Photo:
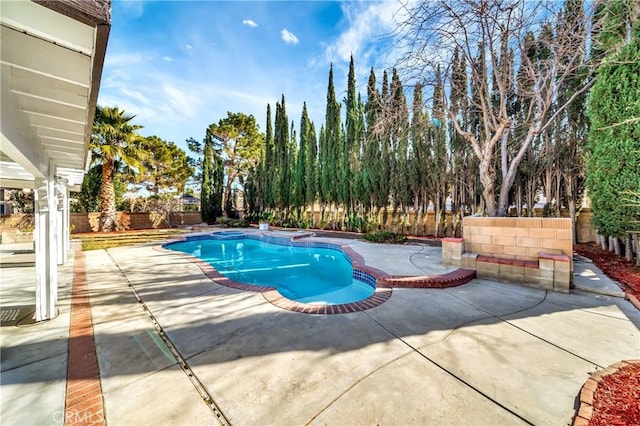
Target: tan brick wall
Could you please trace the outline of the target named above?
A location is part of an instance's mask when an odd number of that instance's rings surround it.
[[[156,213],[139,213],[117,212],[116,217],[119,229],[127,230],[146,229],[163,229],[168,227],[163,215]],[[99,227],[99,219],[100,213],[73,213],[70,218],[73,228],[72,233],[80,233],[97,232]],[[192,225],[202,223],[202,219],[201,212],[176,212],[171,214],[170,223],[171,226]]]
[[[15,230],[15,229],[31,231],[35,226],[35,219],[33,214],[13,214],[9,215],[0,215],[0,231],[9,230]]]
[[[573,250],[571,220],[567,218],[506,218],[464,217],[463,235],[465,247],[465,251],[495,257],[524,260],[538,260],[539,252],[564,254],[571,257]]]

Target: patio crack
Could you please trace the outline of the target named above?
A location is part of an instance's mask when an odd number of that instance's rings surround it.
[[[457,296],[450,291],[443,289],[449,294],[460,301],[473,307],[500,321],[552,346],[575,357],[593,365],[603,370],[605,367],[594,361],[588,359],[574,352],[535,334],[513,323],[509,320],[504,318],[506,316],[528,311],[545,302],[547,298],[548,293],[545,289],[545,296],[539,301],[532,305],[516,311],[498,315],[494,314],[487,310],[468,301]]]
[[[346,388],[318,412],[308,421],[304,424],[307,426],[336,402],[367,378],[393,363],[411,354],[416,354],[429,362],[444,372],[498,406],[529,425],[534,425],[534,423],[528,420],[521,415],[504,405],[489,395],[446,368],[420,351],[421,348],[415,347],[408,342],[401,336],[395,333],[385,325],[372,316],[369,312],[363,311],[362,313],[368,317],[393,337],[397,339],[410,349],[410,351],[398,356],[383,364],[361,377]],[[438,341],[443,341],[455,331],[462,327],[486,318],[486,317],[469,321],[459,325]]]

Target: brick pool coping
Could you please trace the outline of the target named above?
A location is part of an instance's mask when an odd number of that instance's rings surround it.
[[[422,276],[398,275],[390,275],[383,271],[365,264],[364,258],[347,244],[331,243],[330,245],[340,249],[350,258],[354,272],[360,271],[375,278],[376,284],[374,293],[367,298],[357,302],[333,305],[306,304],[291,300],[281,295],[275,288],[270,286],[250,285],[235,281],[223,275],[207,262],[188,254],[166,249],[165,245],[177,242],[187,241],[190,237],[184,236],[166,243],[152,247],[157,251],[166,252],[184,257],[198,266],[207,277],[217,284],[244,291],[260,292],[267,301],[274,305],[283,309],[301,313],[326,315],[339,314],[363,311],[379,306],[390,298],[393,288],[445,288],[457,286],[464,284],[475,278],[475,270],[459,269],[446,274]],[[285,240],[296,241],[311,235],[297,235],[286,237],[277,237]]]
[[[582,387],[579,396],[580,405],[572,423],[573,426],[588,426],[591,420],[593,413],[593,399],[600,381],[602,380],[607,376],[614,373],[619,369],[631,365],[640,365],[640,359],[636,359],[634,360],[624,360],[611,365],[604,369],[596,372],[592,374]]]

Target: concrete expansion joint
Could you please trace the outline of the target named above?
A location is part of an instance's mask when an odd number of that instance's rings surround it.
[[[412,353],[417,355],[435,366],[458,381],[477,393],[491,402],[529,425],[534,425],[534,423],[519,414],[479,388],[466,380],[451,370],[442,365],[422,352],[421,352],[419,348],[412,345],[401,336],[395,333],[379,321],[366,312],[365,313],[368,317],[375,322],[393,337],[397,339],[403,344],[409,348],[411,351],[397,358],[398,359]],[[442,340],[446,339],[449,336],[456,330],[464,325],[460,325],[447,334]],[[397,360],[395,359],[390,362],[394,362]],[[478,320],[474,320],[469,322],[474,322]]]
[[[222,426],[228,426],[232,424],[229,421],[211,396],[205,385],[198,378],[188,364],[186,360],[179,352],[153,314],[149,309],[120,266],[112,255],[107,250],[107,253],[127,284],[134,297],[143,305],[143,308],[149,317],[156,331],[167,348],[171,353],[176,361],[192,384],[194,388]]]
[[[485,309],[470,302],[460,298],[454,294],[447,292],[458,300],[486,313],[492,317],[509,325],[527,334],[575,357],[593,365],[602,368],[599,364],[557,344],[550,341],[519,326],[504,318],[504,317],[527,311],[540,305],[546,301],[548,294],[548,290],[546,290],[543,298],[534,304],[526,307],[522,309],[500,315],[493,314]]]

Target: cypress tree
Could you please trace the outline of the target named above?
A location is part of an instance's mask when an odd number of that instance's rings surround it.
[[[348,81],[347,96],[345,100],[346,116],[344,136],[342,145],[340,151],[340,169],[339,188],[338,193],[339,197],[339,201],[344,207],[347,214],[351,211],[351,190],[350,186],[352,177],[351,174],[351,154],[355,151],[356,141],[358,113],[358,108],[356,94],[356,86],[353,56],[351,56],[348,77]]]
[[[212,220],[213,221],[222,215],[222,205],[224,189],[224,161],[221,155],[214,149],[213,162],[211,205],[212,204],[211,210],[213,215]],[[227,201],[228,205],[232,203],[232,196]],[[231,211],[230,206],[226,206],[228,211]]]
[[[341,132],[340,105],[336,99],[333,77],[333,68],[331,64],[329,75],[329,80],[327,92],[326,119],[326,123],[324,135],[324,142],[326,146],[325,155],[323,156],[322,187],[326,202],[331,203],[336,203],[339,201],[338,196],[339,177],[340,179],[339,170],[341,139]]]
[[[329,195],[330,187],[328,167],[327,163],[329,156],[329,148],[327,145],[325,134],[325,128],[323,124],[320,129],[319,144],[318,173],[318,184],[319,198],[323,206],[323,213],[326,204],[330,202],[330,193]]]
[[[274,151],[273,128],[271,114],[271,107],[269,103],[267,106],[266,119],[266,134],[263,160],[262,175],[262,189],[264,208],[269,209],[275,207],[274,190],[275,179],[274,168]]]
[[[283,211],[289,207],[290,203],[290,178],[289,147],[290,143],[288,121],[286,110],[285,98],[282,94],[281,102],[276,104],[274,140],[274,159],[275,205]]]
[[[379,184],[378,193],[378,207],[384,209],[383,220],[383,227],[387,221],[387,208],[389,204],[389,200],[391,188],[391,175],[392,157],[393,153],[391,144],[391,140],[388,122],[388,118],[390,109],[390,93],[387,70],[383,71],[383,77],[380,102],[382,114],[378,121],[383,120],[383,123],[378,131],[380,140],[380,153],[378,160],[377,168],[379,176],[378,180]]]
[[[435,237],[440,236],[441,224],[444,226],[443,222],[445,218],[446,200],[448,193],[448,151],[446,135],[446,129],[444,103],[444,87],[439,68],[438,66],[436,78],[436,84],[434,88],[432,114],[433,126],[432,130],[433,134],[432,160],[431,164],[432,188],[433,199],[436,222]]]
[[[379,132],[377,128],[379,116],[381,112],[381,107],[380,94],[376,87],[376,76],[372,66],[369,77],[367,87],[367,102],[365,106],[365,116],[366,120],[365,141],[363,168],[363,183],[364,191],[370,195],[370,202],[367,208],[369,212],[373,212],[374,209],[380,207],[379,197],[382,177],[380,168],[381,162],[381,152]]]
[[[395,68],[392,71],[391,91],[389,109],[389,132],[391,147],[391,192],[393,203],[394,215],[398,208],[401,208],[404,218],[407,219],[408,207],[410,200],[410,192],[407,178],[409,174],[408,161],[408,130],[409,126],[407,105],[406,98],[402,84]]]
[[[304,181],[301,174],[300,182],[298,182],[297,171],[300,154],[298,150],[297,134],[295,130],[294,122],[292,120],[290,128],[290,141],[287,152],[289,180],[288,178],[289,196],[289,207],[301,208],[303,205],[304,200],[302,188],[299,187],[299,183],[302,186]]]
[[[599,234],[611,237],[627,237],[627,233],[637,229],[640,218],[640,207],[632,199],[640,190],[640,84],[640,73],[640,21],[629,21],[633,2],[621,0],[606,2],[604,13],[605,21],[597,41],[599,50],[611,52],[603,61],[596,73],[596,81],[589,95],[587,106],[590,123],[588,147],[591,154],[587,162],[587,186],[593,209],[593,222]],[[614,238],[616,253],[621,252]],[[629,27],[631,32],[626,32]]]
[[[303,207],[307,205],[307,183],[306,179],[307,171],[307,165],[309,145],[308,136],[309,138],[309,122],[306,103],[303,103],[303,108],[300,123],[300,140],[296,162],[295,179],[295,191],[294,204],[298,207]]]
[[[212,223],[215,219],[213,196],[213,179],[214,157],[213,141],[209,138],[205,138],[203,152],[202,174],[201,197],[201,208],[203,220],[208,223]]]
[[[411,141],[411,153],[409,165],[409,172],[408,181],[414,202],[414,208],[416,215],[414,230],[414,235],[419,235],[424,232],[424,227],[423,220],[429,200],[427,193],[427,181],[430,172],[427,166],[429,163],[429,139],[428,115],[425,113],[423,105],[423,86],[420,84],[415,84],[413,93],[412,114],[411,129],[410,133]]]
[[[364,224],[363,211],[363,207],[370,203],[370,195],[365,192],[364,183],[365,178],[364,173],[363,159],[366,145],[365,140],[365,106],[360,94],[358,94],[355,125],[356,130],[355,135],[355,146],[351,153],[352,174],[353,178],[351,188],[351,197],[353,204],[353,208],[359,212],[357,230],[361,232]]]
[[[308,124],[306,130],[306,142],[307,148],[306,152],[305,183],[306,193],[305,197],[306,203],[311,205],[311,224],[315,225],[314,207],[318,194],[318,150],[316,133],[314,123],[307,118],[306,119]]]

